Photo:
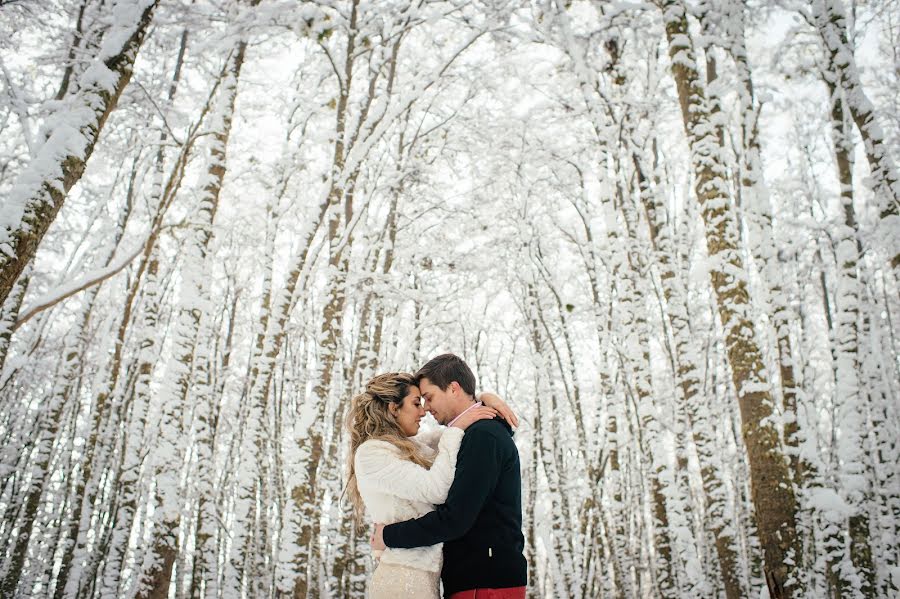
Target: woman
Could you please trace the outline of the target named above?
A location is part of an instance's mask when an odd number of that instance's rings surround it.
[[[363,504],[376,522],[393,523],[421,516],[445,501],[454,476],[456,456],[465,429],[478,420],[496,417],[498,410],[491,407],[477,407],[466,412],[450,426],[426,438],[415,439],[425,412],[414,376],[406,373],[387,373],[375,377],[368,382],[365,391],[353,398],[348,421],[351,450],[347,491],[358,523],[362,520]],[[439,579],[442,563],[442,545],[438,545],[412,549],[389,548],[381,554],[369,590],[369,599],[439,599]],[[478,398],[511,415],[505,403],[494,394],[483,394]]]

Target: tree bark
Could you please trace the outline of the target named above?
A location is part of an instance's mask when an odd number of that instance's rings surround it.
[[[648,231],[659,271],[665,302],[665,317],[669,323],[674,343],[675,377],[692,437],[697,451],[703,485],[707,522],[713,536],[726,597],[732,599],[743,597],[746,591],[739,574],[739,564],[734,535],[731,530],[727,497],[720,471],[721,465],[715,458],[716,449],[711,435],[712,431],[701,392],[700,369],[695,360],[701,355],[691,330],[687,304],[687,292],[683,280],[676,271],[674,242],[666,225],[665,206],[652,188],[640,158],[635,153],[634,163],[641,200],[648,225]]]
[[[28,286],[31,276],[31,268],[29,264],[16,282],[6,300],[0,303],[0,374],[2,374],[15,326]]]
[[[724,329],[728,360],[738,397],[742,420],[742,431],[749,458],[753,501],[765,563],[765,576],[770,595],[775,599],[780,599],[803,593],[799,570],[790,566],[798,563],[802,552],[796,528],[797,505],[774,418],[774,407],[751,315],[746,273],[738,244],[738,228],[733,215],[721,154],[723,149],[714,134],[697,68],[697,60],[689,33],[686,8],[679,0],[663,0],[658,2],[663,14],[672,72],[677,89],[685,130],[690,148],[696,196],[706,228],[707,247],[711,262],[710,274],[717,301],[718,314]]]
[[[758,123],[762,107],[757,100],[748,59],[744,28],[745,20],[743,3],[729,0],[724,14],[727,25],[724,34],[732,41],[729,49],[737,68],[741,116],[742,149],[740,186],[744,209],[752,217],[744,221],[749,232],[748,239],[754,260],[758,263],[765,286],[765,306],[772,319],[775,332],[782,397],[785,445],[788,452],[793,480],[798,489],[803,485],[809,465],[800,461],[800,433],[797,412],[798,385],[795,374],[794,352],[790,334],[792,315],[784,285],[785,276],[780,270],[775,246],[777,242],[772,221],[772,207],[763,177]]]

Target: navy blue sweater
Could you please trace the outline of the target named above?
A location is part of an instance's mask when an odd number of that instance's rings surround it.
[[[522,532],[520,464],[517,449],[511,437],[512,431],[503,419],[477,421],[468,427],[460,446],[454,479],[445,503],[420,518],[386,526],[383,539],[388,547],[401,548],[419,547],[444,542],[444,562],[442,574],[445,596],[460,591],[481,588],[517,587],[526,585],[527,567],[523,554],[524,540]]]

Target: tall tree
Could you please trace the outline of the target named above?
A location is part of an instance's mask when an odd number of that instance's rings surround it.
[[[855,49],[851,43],[848,31],[847,19],[842,0],[816,0],[809,5],[811,20],[819,35],[828,60],[828,80],[844,94],[846,107],[861,137],[880,206],[880,217],[884,220],[888,235],[897,231],[896,221],[900,207],[900,180],[890,145],[886,141],[884,131],[880,124],[874,106],[863,88],[855,58]],[[900,254],[895,246],[889,258],[895,274],[900,266]]]
[[[248,42],[241,38],[229,54],[222,72],[217,101],[210,118],[212,139],[206,183],[200,195],[187,242],[183,246],[184,257],[182,261],[180,299],[173,335],[174,351],[167,366],[166,383],[161,390],[161,420],[158,426],[157,444],[154,450],[157,505],[156,515],[152,531],[154,539],[149,559],[145,559],[136,597],[163,598],[168,596],[173,567],[179,551],[178,534],[181,520],[180,493],[181,462],[178,457],[184,455],[186,433],[180,419],[192,394],[202,406],[209,408],[212,400],[205,355],[196,355],[206,340],[198,339],[203,321],[212,318],[208,256],[219,199],[227,169],[227,147],[232,125],[239,81]],[[202,434],[212,434],[207,413]],[[258,5],[258,0],[251,0],[250,6]]]
[[[753,498],[759,535],[765,558],[765,577],[772,598],[790,597],[803,589],[800,572],[789,565],[796,563],[802,553],[796,525],[798,507],[785,461],[778,428],[774,420],[775,411],[760,349],[751,317],[746,274],[739,246],[739,237],[728,189],[722,155],[723,149],[712,125],[688,25],[687,10],[681,2],[670,0],[658,2],[663,15],[672,72],[678,94],[685,131],[690,149],[695,192],[706,227],[707,248],[711,260],[710,277],[716,294],[719,317],[725,332],[728,359],[741,410],[743,437],[749,456]]]

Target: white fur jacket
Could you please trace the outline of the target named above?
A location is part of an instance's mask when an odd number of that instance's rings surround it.
[[[424,433],[413,438],[425,455],[435,456],[431,469],[427,469],[401,457],[398,449],[387,441],[369,440],[361,444],[356,453],[354,462],[358,488],[366,508],[374,522],[389,524],[419,517],[431,511],[435,505],[443,504],[454,477],[457,454],[464,433],[462,429],[450,427],[430,433]],[[387,548],[380,557],[383,562],[412,567],[433,572],[440,572],[442,564],[442,544],[412,549]]]

